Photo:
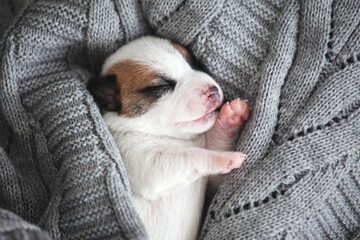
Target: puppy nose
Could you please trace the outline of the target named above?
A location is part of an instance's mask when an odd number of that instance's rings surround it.
[[[217,101],[218,100],[220,96],[219,95],[219,89],[215,86],[213,86],[208,89],[210,90],[208,90],[206,95],[209,100],[213,102]]]

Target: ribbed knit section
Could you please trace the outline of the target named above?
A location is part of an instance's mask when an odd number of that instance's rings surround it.
[[[256,76],[257,84],[252,86],[257,94],[256,99],[251,100],[259,104],[254,104],[251,117],[252,120],[247,124],[243,130],[245,134],[241,135],[239,142],[238,149],[247,153],[249,157],[245,163],[243,168],[250,169],[257,159],[261,158],[266,153],[265,151],[270,142],[273,131],[277,121],[279,98],[267,93],[271,92],[276,95],[280,95],[281,89],[284,83],[287,71],[289,70],[291,60],[294,56],[296,35],[295,27],[297,23],[297,14],[298,6],[295,1],[288,5],[283,9],[281,21],[277,23],[276,35],[274,35],[271,43],[275,51],[270,51],[268,56],[271,60],[264,63],[262,76]],[[238,175],[230,181],[225,184],[228,186],[219,189],[223,199],[229,198],[242,184],[247,170]]]
[[[145,27],[128,30],[119,24],[120,15],[115,10],[114,3],[108,2],[102,5],[94,1],[36,1],[27,7],[23,17],[19,19],[12,33],[7,36],[7,47],[2,63],[6,62],[2,69],[1,106],[6,122],[14,130],[8,152],[3,152],[3,159],[8,160],[1,164],[7,175],[0,181],[7,205],[3,206],[19,214],[29,221],[40,224],[55,239],[141,239],[147,237],[144,229],[131,204],[129,186],[119,152],[112,139],[91,96],[87,92],[85,85],[92,74],[82,68],[88,67],[90,62],[95,66],[99,67],[106,56],[126,41],[124,36],[130,32],[129,40],[134,37]],[[132,9],[136,5],[132,4],[128,9],[123,9],[122,18],[130,17],[134,25],[139,24]],[[106,25],[101,31],[94,26],[102,26],[106,21],[114,24]],[[85,62],[88,55],[97,60]],[[104,54],[99,46],[108,46]],[[37,239],[29,234],[28,239]],[[110,9],[111,13],[107,12],[106,8]]]
[[[358,23],[360,19],[360,15],[359,13],[360,9],[358,7],[359,2],[353,1],[341,1],[335,0],[332,4],[333,8],[332,8],[331,30],[329,34],[330,38],[328,44],[329,52],[328,57],[331,61],[335,60],[343,47],[348,41],[349,44],[352,40],[348,39],[356,36],[358,34],[353,34],[353,33],[357,27]],[[351,47],[359,47],[359,44],[354,43]],[[346,23],[346,27],[344,27],[343,23]]]
[[[280,14],[282,5],[281,1],[212,1],[201,4],[197,1],[185,1],[176,8],[174,12],[170,14],[164,11],[161,12],[157,6],[149,7],[150,3],[145,6],[151,9],[157,9],[156,14],[150,11],[150,22],[155,29],[156,33],[166,38],[174,39],[184,45],[188,45],[198,61],[202,63],[213,76],[223,87],[226,92],[226,97],[230,99],[238,96],[250,98],[257,85],[257,80],[252,78],[259,69],[268,52],[268,46],[271,39],[272,30]],[[193,34],[183,33],[188,29],[197,30]],[[201,8],[201,12],[194,13],[195,19],[189,12],[195,11]],[[199,24],[194,28],[193,23]]]
[[[205,27],[220,10],[223,6],[223,0],[217,0],[209,1],[203,0],[197,1],[194,0],[190,1],[174,1],[178,4],[171,4],[171,11],[168,9],[160,11],[161,1],[144,1],[143,5],[148,14],[147,18],[155,31],[155,33],[166,38],[170,38],[179,43],[187,46],[199,32],[203,28]],[[191,25],[187,24],[191,21]]]
[[[112,53],[120,46],[131,40],[139,37],[139,36],[148,34],[152,31],[147,25],[141,13],[142,13],[141,5],[131,0],[114,1],[112,0],[95,0],[90,2],[89,17],[89,24],[87,30],[87,39],[88,57],[92,59],[90,62],[91,66],[91,69],[94,73],[99,74],[104,61]]]
[[[357,171],[359,160],[359,152],[347,157],[347,149],[356,149],[360,143],[357,132],[351,130],[360,128],[360,110],[352,115],[350,121],[320,132],[315,132],[303,137],[295,139],[290,143],[278,148],[262,160],[261,166],[257,166],[256,171],[261,174],[248,175],[248,179],[242,179],[243,184],[237,185],[238,189],[224,207],[220,208],[222,201],[217,200],[218,202],[210,208],[208,231],[206,235],[208,239],[218,239],[215,233],[220,232],[224,239],[233,238],[249,239],[257,231],[260,240],[276,234],[280,231],[285,231],[286,227],[290,225],[290,231],[296,231],[292,228],[300,218],[300,215],[321,207],[327,206],[328,194],[337,194],[336,190],[340,180],[348,178],[350,170]],[[225,233],[225,226],[230,225],[232,221],[240,224],[235,224]],[[324,138],[326,139],[327,143],[316,144]],[[220,194],[219,199],[224,198],[224,193]],[[262,212],[261,218],[255,213]],[[240,183],[241,179],[231,179]],[[352,205],[355,209],[358,205]],[[356,189],[352,192],[357,194]],[[235,233],[236,228],[240,229]]]
[[[292,27],[285,28],[289,21],[285,21],[286,17],[295,15],[286,12],[286,6],[279,19],[278,28],[274,29],[273,40],[270,44],[268,59],[263,67],[259,69],[257,86],[255,86],[257,97],[253,106],[252,119],[245,127],[239,141],[239,148],[250,156],[239,171],[234,171],[226,177],[210,209],[202,234],[200,239],[254,239],[294,239],[329,239],[350,238],[354,232],[358,231],[358,212],[350,209],[358,207],[355,203],[348,202],[339,191],[341,182],[351,177],[358,169],[360,142],[360,98],[360,83],[358,75],[359,67],[358,61],[349,61],[341,67],[323,70],[324,62],[331,25],[331,16],[341,13],[333,12],[335,5],[321,3],[321,7],[311,6],[317,2],[308,2],[300,5],[297,39],[296,45],[298,50],[294,56],[293,62],[282,82],[280,76],[275,73],[281,67],[279,63],[290,48],[283,41],[290,41],[286,35]],[[357,51],[356,39],[359,24],[355,29],[352,24],[346,27],[352,31],[342,50]],[[324,219],[312,219],[318,216],[317,211],[323,211]],[[357,187],[352,187],[350,192],[358,194]],[[273,58],[277,59],[270,68],[269,64]],[[275,78],[270,81],[264,76],[271,76]],[[342,20],[346,21],[349,17],[344,15]],[[275,48],[278,55],[271,53]],[[345,55],[349,53],[339,52]],[[270,114],[265,117],[264,113]]]
[[[160,25],[164,23],[172,14],[179,9],[184,5],[186,1],[182,0],[166,1],[158,0],[154,0],[156,1],[142,1],[142,7],[149,21],[154,27],[155,28]]]
[[[360,192],[360,187],[358,179],[354,176],[354,172],[358,171],[358,163],[355,167],[356,171],[350,171],[345,175],[343,179],[324,203],[321,208],[315,208],[312,213],[305,218],[301,219],[299,223],[292,226],[289,232],[286,236],[286,239],[357,239],[352,234],[359,229],[360,221],[360,208],[359,210],[360,199],[358,194],[354,194]]]
[[[29,115],[34,117],[38,121],[47,141],[49,151],[53,157],[53,163],[56,168],[61,168],[58,176],[62,182],[59,193],[62,199],[59,205],[59,212],[54,214],[59,214],[59,230],[63,239],[95,239],[119,236],[126,238],[134,238],[138,233],[134,232],[127,233],[127,230],[118,225],[117,220],[125,221],[122,219],[117,219],[117,215],[124,215],[115,212],[121,209],[131,209],[129,200],[121,203],[122,207],[118,209],[112,204],[123,198],[129,198],[129,192],[122,184],[128,185],[127,181],[117,179],[118,183],[110,183],[115,180],[111,178],[111,174],[118,174],[114,169],[116,164],[120,164],[114,158],[120,159],[119,155],[110,156],[104,152],[104,147],[95,130],[94,123],[89,118],[91,114],[83,87],[78,80],[86,77],[68,73],[66,83],[62,81],[59,75],[53,73],[47,82],[55,82],[40,89],[32,89],[32,94],[23,99],[24,104],[29,110]],[[128,224],[140,227],[134,222],[136,219],[133,210],[128,210],[133,216],[126,220]],[[114,186],[122,189],[120,197],[116,195]]]
[[[326,51],[331,19],[331,1],[319,2],[311,1],[304,3],[300,14],[301,22],[299,26],[299,41],[302,44],[301,51],[298,51],[291,71],[288,76],[282,91],[281,100],[281,104],[277,126],[281,135],[285,129],[291,122],[296,114],[305,104],[307,99],[311,93],[319,78],[322,66],[324,63],[324,52]],[[299,104],[293,105],[294,95]],[[312,36],[312,41],[308,41],[308,36]],[[303,74],[299,75],[299,71],[303,72]]]

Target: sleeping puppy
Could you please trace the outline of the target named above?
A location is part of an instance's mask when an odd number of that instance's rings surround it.
[[[207,176],[227,173],[233,169],[239,168],[246,156],[242,153],[232,151],[240,127],[249,117],[249,108],[246,102],[236,99],[220,108],[223,100],[223,93],[218,84],[206,73],[194,69],[191,57],[187,50],[179,45],[164,39],[148,36],[136,40],[122,47],[106,60],[100,78],[91,79],[88,84],[88,88],[104,112],[103,116],[115,140],[123,158],[131,186],[133,203],[148,232],[149,238],[153,240],[192,239],[196,238],[202,211]]]

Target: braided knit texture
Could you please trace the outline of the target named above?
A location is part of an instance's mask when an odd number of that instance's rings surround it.
[[[33,0],[27,2],[11,24],[9,20],[18,12],[22,1],[8,1],[0,8],[1,18],[0,32],[8,26],[0,41],[0,239],[147,239],[146,232],[131,203],[129,184],[120,154],[92,97],[86,89],[87,80],[100,72],[101,66],[106,57],[124,44],[143,35],[153,34],[170,39],[187,47],[204,67],[220,84],[228,100],[238,97],[248,99],[252,109],[250,118],[241,131],[237,149],[247,154],[248,158],[241,168],[227,174],[208,210],[199,239],[357,239],[360,232],[360,0],[287,0],[176,0],[172,1],[152,0]]]

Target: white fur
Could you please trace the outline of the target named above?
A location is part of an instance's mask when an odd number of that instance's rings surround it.
[[[219,86],[210,76],[205,73],[192,69],[179,52],[166,40],[153,37],[144,37],[128,44],[121,48],[107,59],[103,67],[103,75],[113,65],[123,60],[133,60],[146,65],[176,80],[177,84],[175,90],[166,94],[153,105],[151,109],[142,115],[132,118],[123,117],[114,112],[105,112],[104,118],[120,150],[131,185],[133,201],[135,207],[146,228],[151,240],[173,240],[196,239],[203,204],[206,181],[205,176],[229,171],[229,165],[231,161],[242,161],[244,155],[234,152],[221,152],[221,150],[227,150],[228,146],[222,146],[215,142],[209,143],[206,132],[213,127],[218,113],[212,110],[219,107],[223,98],[223,94]],[[215,103],[208,100],[204,92],[211,86],[218,86],[220,97]],[[208,144],[218,151],[207,150]]]

